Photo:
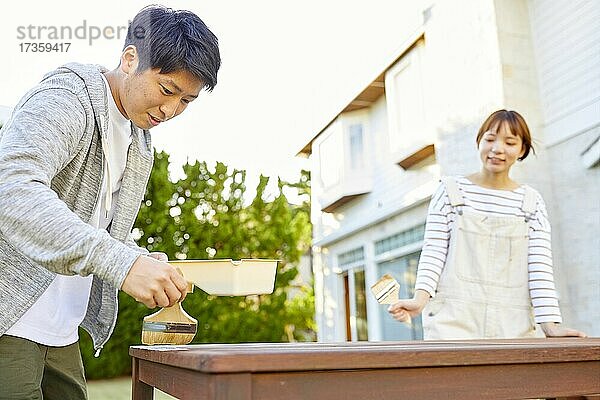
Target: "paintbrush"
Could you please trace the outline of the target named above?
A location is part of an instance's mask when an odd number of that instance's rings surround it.
[[[371,286],[371,290],[377,301],[381,304],[392,304],[399,300],[399,284],[390,274],[385,274],[373,285]]]
[[[143,344],[149,345],[160,344],[165,344],[182,345],[190,343],[193,339],[197,331],[197,320],[187,314],[182,306],[180,301],[177,304],[170,307],[163,308],[157,312],[143,318],[143,320],[141,340]],[[187,293],[193,292],[193,284],[188,283]]]

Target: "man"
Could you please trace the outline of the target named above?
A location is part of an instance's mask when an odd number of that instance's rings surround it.
[[[98,355],[114,329],[117,312],[117,290],[121,289],[150,308],[170,306],[184,299],[187,283],[166,261],[166,254],[148,253],[133,243],[130,233],[143,196],[152,165],[152,152],[148,130],[180,114],[199,94],[202,89],[212,90],[216,84],[220,60],[217,38],[194,13],[153,6],[141,10],[131,22],[118,68],[111,71],[92,65],[68,64],[50,73],[21,99],[0,135],[0,399],[79,399],[88,397],[78,342],[78,329],[80,325],[90,333]]]

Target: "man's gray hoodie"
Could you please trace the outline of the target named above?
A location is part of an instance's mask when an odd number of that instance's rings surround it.
[[[88,223],[98,202],[104,172],[101,136],[106,136],[109,122],[106,88],[101,75],[107,69],[92,65],[68,64],[46,75],[41,83],[28,92],[16,106],[11,117],[0,131],[0,336],[7,331],[43,293],[57,274],[86,276],[93,273],[93,281],[87,313],[81,326],[91,334],[96,351],[100,350],[113,331],[117,314],[117,293],[136,258],[146,251],[136,246],[129,236],[144,195],[153,160],[149,133],[132,125],[132,137],[118,202],[109,232],[92,227]]]

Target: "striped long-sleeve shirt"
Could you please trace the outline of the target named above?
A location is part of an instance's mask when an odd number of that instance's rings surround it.
[[[554,281],[551,244],[551,230],[544,201],[537,191],[536,213],[529,223],[528,265],[529,289],[536,323],[549,322],[562,322]],[[442,183],[431,200],[427,219],[423,246],[419,262],[415,289],[425,290],[434,298],[438,283],[446,261],[451,232],[456,216],[444,186]],[[495,215],[525,216],[521,208],[525,191],[523,186],[511,191],[490,189],[476,185],[464,177],[457,177],[457,183],[465,202],[464,209]]]

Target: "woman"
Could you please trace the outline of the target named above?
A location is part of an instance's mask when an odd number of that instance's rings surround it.
[[[550,227],[544,202],[538,192],[511,179],[509,173],[513,164],[526,158],[533,149],[531,136],[524,118],[515,111],[500,110],[491,114],[480,127],[476,140],[482,165],[480,171],[464,177],[444,177],[430,204],[423,247],[419,263],[414,298],[402,299],[389,307],[388,311],[397,321],[406,321],[423,312],[424,339],[464,339],[560,336],[586,336],[582,332],[561,326],[562,321],[553,279]],[[543,333],[536,329],[536,323],[541,326]]]

